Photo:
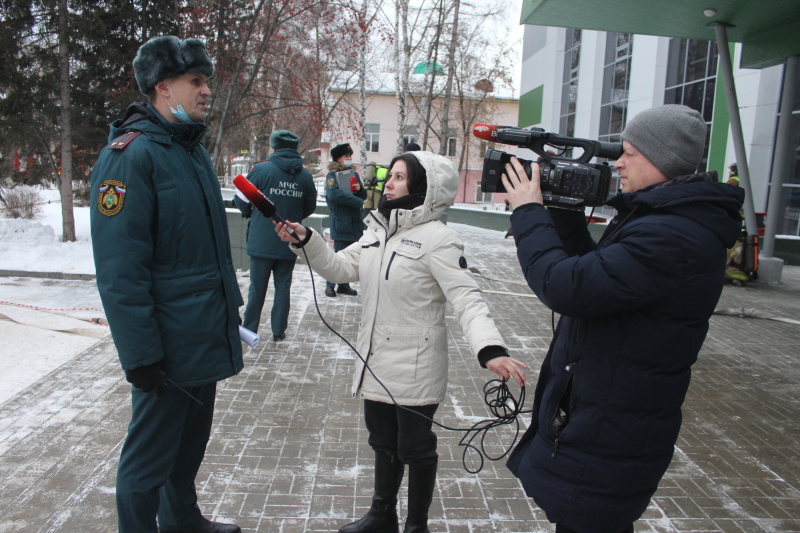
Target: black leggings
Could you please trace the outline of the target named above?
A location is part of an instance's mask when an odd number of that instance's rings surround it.
[[[556,524],[555,533],[579,533],[574,530],[560,524]],[[621,533],[634,533],[633,523],[626,528],[619,532]]]
[[[431,419],[438,408],[438,404],[434,404],[422,406],[409,406],[405,409],[392,404],[369,400],[365,400],[364,409],[366,426],[369,432],[369,443],[373,450],[382,452],[397,457],[405,464],[434,464],[438,458],[436,450],[437,437],[432,430],[432,424]],[[425,417],[414,414],[419,413]],[[410,413],[407,409],[414,411]]]

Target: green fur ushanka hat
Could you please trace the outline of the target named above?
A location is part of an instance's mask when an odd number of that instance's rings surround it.
[[[300,140],[298,136],[292,132],[287,130],[276,130],[271,135],[269,141],[270,147],[276,150],[283,149],[297,149]]]
[[[205,42],[192,38],[181,41],[176,36],[162,36],[153,38],[140,47],[133,62],[135,77],[141,93],[147,95],[159,81],[191,72],[201,72],[211,78],[214,73],[214,66],[207,52]]]

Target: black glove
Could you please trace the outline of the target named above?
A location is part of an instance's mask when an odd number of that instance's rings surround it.
[[[166,375],[161,369],[161,362],[152,364],[125,371],[127,381],[137,388],[140,388],[144,393],[148,393],[154,390],[157,398],[160,398],[166,390]]]
[[[486,368],[486,363],[492,359],[499,357],[509,357],[507,350],[501,346],[491,345],[493,346],[487,346],[481,349],[478,354],[478,357],[481,367]]]

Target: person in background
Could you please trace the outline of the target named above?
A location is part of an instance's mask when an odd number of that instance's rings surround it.
[[[513,229],[514,228],[510,227],[509,228],[506,233],[505,232],[504,238],[513,237]],[[508,212],[512,211],[510,202],[507,198],[505,201],[505,211]]]
[[[744,258],[743,254],[746,241],[746,232],[743,227],[742,233],[735,243],[727,252],[725,275],[726,280],[737,286],[742,286],[745,282],[749,281],[750,277],[744,270]],[[738,175],[738,167],[736,162],[729,164],[729,178],[725,183],[738,187],[740,186],[740,179]],[[739,213],[744,217],[744,211],[742,208]]]
[[[446,394],[448,369],[448,332],[445,327],[445,304],[451,303],[477,361],[505,381],[513,378],[522,387],[526,365],[508,356],[505,343],[490,316],[485,299],[467,266],[462,241],[454,231],[438,219],[454,202],[460,177],[453,163],[443,156],[419,151],[394,157],[379,208],[366,217],[367,228],[360,241],[334,254],[320,235],[296,223],[286,222],[302,241],[294,241],[283,224],[275,226],[282,240],[294,243],[291,248],[299,255],[304,248],[312,268],[327,278],[362,282],[362,317],[356,347],[370,368],[359,358],[352,381],[353,396],[363,398],[365,422],[375,457],[373,505],[364,517],[339,529],[340,533],[398,532],[399,519],[395,507],[404,472],[404,465],[409,465],[408,502],[404,533],[428,533],[428,511],[433,499],[438,461],[437,440],[430,421]]]
[[[330,238],[334,241],[334,251],[342,250],[360,238],[363,232],[362,209],[364,201],[367,197],[367,193],[357,173],[355,173],[357,183],[353,191],[345,191],[340,188],[336,178],[336,173],[351,169],[353,151],[349,144],[345,143],[334,146],[330,151],[331,161],[328,167],[329,171],[326,180],[326,202],[330,211]],[[349,283],[340,283],[337,288],[335,283],[326,280],[325,296],[334,297],[338,294],[355,296],[358,292],[350,287]]]
[[[243,326],[257,333],[270,277],[273,276],[274,294],[270,318],[273,341],[284,341],[290,308],[290,294],[293,270],[297,257],[275,234],[271,218],[267,218],[251,205],[244,196],[238,193],[233,201],[245,217],[251,217],[247,235],[247,252],[250,258],[250,284]],[[270,135],[269,144],[273,151],[268,160],[255,165],[246,178],[275,204],[278,213],[283,217],[301,220],[312,214],[316,208],[316,189],[310,172],[303,168],[303,160],[297,150],[299,137],[288,130],[276,130]]]
[[[364,172],[364,183],[367,195],[362,208],[362,218],[367,216],[370,210],[377,209],[380,200],[382,196],[383,190],[388,173],[388,168],[375,162],[371,162],[366,165]]]
[[[738,167],[736,162],[729,165],[729,178],[726,183],[732,185],[740,186],[740,180],[738,176]]]
[[[412,152],[416,151],[420,151],[421,149],[420,145],[415,142],[411,142],[406,144],[403,150],[404,153]]]
[[[243,304],[231,258],[227,220],[217,176],[209,156],[201,141],[208,128],[204,124],[211,93],[207,82],[215,71],[203,41],[164,36],[153,38],[140,47],[133,64],[136,82],[150,103],[130,105],[123,118],[112,123],[109,140],[91,174],[91,234],[94,243],[105,243],[93,247],[97,284],[123,371],[131,385],[131,419],[118,464],[116,491],[119,532],[124,533],[239,533],[239,526],[209,521],[200,513],[195,482],[211,433],[217,382],[237,374],[243,367],[238,308]]]
[[[544,209],[538,164],[532,163],[530,178],[516,158],[512,158],[502,179],[514,209],[511,218],[519,260],[528,284],[545,305],[561,316],[540,372],[534,397],[531,425],[511,455],[507,466],[521,481],[526,493],[543,509],[558,533],[629,533],[646,508],[672,458],[681,423],[681,407],[689,386],[692,364],[696,361],[722,290],[726,251],[740,234],[742,190],[719,182],[716,173],[695,172],[703,157],[707,126],[699,112],[681,105],[667,105],[643,111],[630,120],[622,133],[623,153],[614,165],[620,175],[622,192],[606,203],[619,211],[598,243],[591,240],[583,210]]]

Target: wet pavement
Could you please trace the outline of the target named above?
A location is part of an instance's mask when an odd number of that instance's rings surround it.
[[[270,341],[268,322],[270,295],[262,319],[262,344],[245,352],[245,370],[219,385],[214,431],[197,482],[202,512],[212,519],[238,523],[247,532],[331,532],[367,511],[372,489],[372,453],[367,444],[360,403],[349,392],[354,357],[345,342],[329,331],[317,315],[307,266],[296,264],[289,329],[285,342]],[[781,284],[751,283],[744,287],[726,286],[698,361],[684,408],[684,422],[672,464],[644,516],[636,524],[636,532],[800,532],[800,322],[800,267],[785,267]],[[0,532],[116,532],[114,490],[116,466],[129,415],[129,385],[123,378],[111,338],[107,337],[0,405]],[[477,476],[464,471],[458,433],[438,429],[440,468],[431,514],[431,532],[551,532],[552,527],[501,462],[487,461]],[[499,232],[454,225],[466,242],[469,265],[476,268],[494,317],[515,356],[528,363],[531,389],[552,335],[550,314],[523,283],[512,241]],[[493,374],[478,366],[450,312],[450,381],[448,396],[435,417],[445,425],[466,427],[489,415],[481,390]],[[315,275],[319,307],[326,321],[350,341],[355,340],[360,314],[360,297],[325,298],[323,281]],[[488,438],[488,453],[499,456],[514,437],[513,428],[505,426]],[[406,506],[403,486],[400,507]],[[475,455],[467,463],[475,467]]]

